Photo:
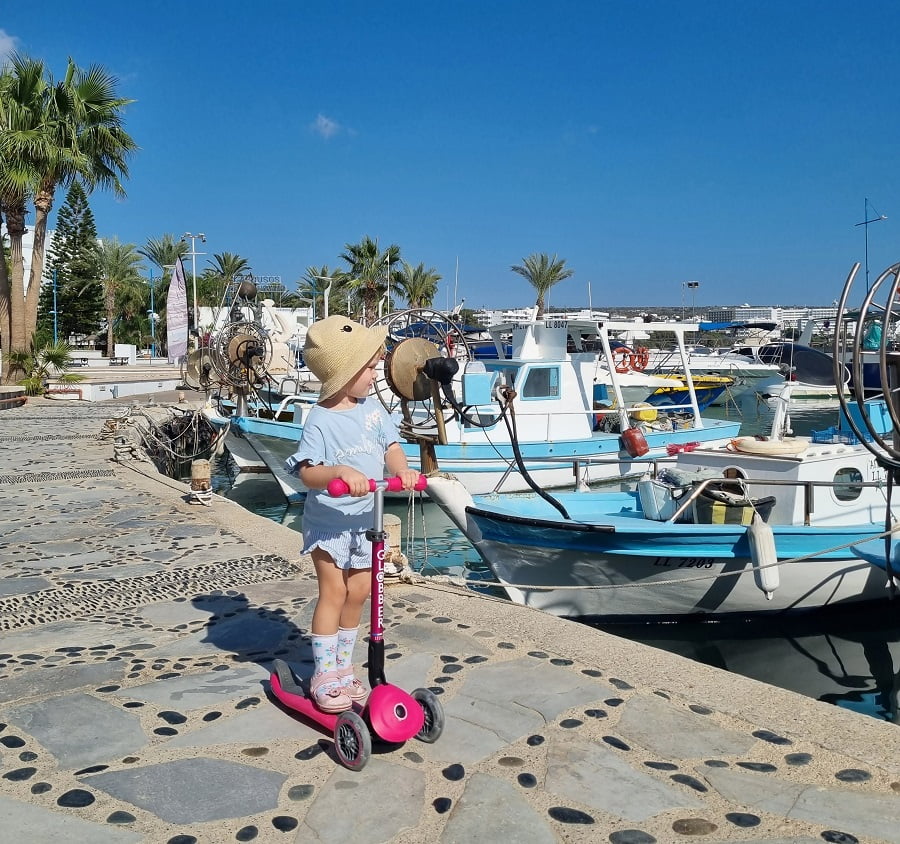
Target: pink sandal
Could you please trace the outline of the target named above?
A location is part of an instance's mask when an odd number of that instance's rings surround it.
[[[341,679],[343,692],[355,703],[363,704],[369,695],[369,691],[355,675],[354,667],[352,665],[344,668],[338,668],[336,672],[337,676]],[[345,679],[353,677],[348,683]]]
[[[310,682],[310,696],[317,707],[322,711],[328,713],[339,713],[351,708],[353,702],[345,689],[341,684],[341,680],[336,670],[313,676]]]

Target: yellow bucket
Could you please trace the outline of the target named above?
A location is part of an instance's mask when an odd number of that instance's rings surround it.
[[[649,404],[641,402],[637,404],[629,410],[629,415],[632,420],[644,422],[654,422],[658,417],[658,409]]]

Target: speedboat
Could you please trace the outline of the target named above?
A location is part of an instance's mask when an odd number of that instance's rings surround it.
[[[705,446],[678,452],[673,465],[641,479],[634,490],[551,492],[536,487],[531,493],[472,495],[460,481],[450,475],[429,478],[428,492],[470,541],[512,601],[566,617],[599,617],[606,621],[658,621],[790,613],[885,598],[885,572],[852,549],[884,535],[887,475],[846,426],[837,426],[808,438],[773,437],[771,442],[743,436],[724,446]],[[864,411],[887,431],[891,421],[882,400]]]
[[[426,361],[453,361],[427,338],[405,336],[391,344],[384,363],[384,375],[376,383],[377,398],[395,415],[410,465],[428,471],[421,458],[421,444],[427,442],[441,468],[459,475],[470,492],[477,494],[495,490],[520,491],[530,488],[520,469],[525,465],[533,481],[549,489],[573,483],[573,462],[578,465],[577,478],[582,484],[643,473],[648,461],[666,454],[668,449],[691,443],[724,444],[738,434],[740,421],[702,418],[688,373],[686,380],[692,397],[689,405],[651,407],[627,402],[613,367],[605,403],[595,403],[594,390],[602,359],[611,360],[610,332],[622,330],[623,324],[533,319],[525,323],[495,327],[499,337],[510,337],[512,355],[506,357],[501,342],[495,360],[467,361],[442,384],[422,372]],[[300,437],[301,424],[238,415],[231,422],[252,443],[255,436],[277,437],[295,443]],[[686,327],[663,322],[647,329],[672,332],[681,345]],[[582,349],[584,335],[593,336],[603,352]],[[568,340],[575,341],[577,352],[567,352]]]

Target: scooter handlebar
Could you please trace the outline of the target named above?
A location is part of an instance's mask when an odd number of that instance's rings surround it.
[[[373,492],[380,489],[392,492],[397,492],[402,491],[403,487],[402,480],[397,476],[381,480],[369,479],[369,491]],[[327,491],[330,496],[335,497],[339,497],[348,494],[349,490],[349,485],[343,480],[339,478],[333,478],[327,486]],[[427,479],[425,475],[420,474],[414,488],[415,491],[421,491],[425,489],[427,485]]]

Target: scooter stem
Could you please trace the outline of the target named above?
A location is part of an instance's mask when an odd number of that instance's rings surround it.
[[[365,533],[372,544],[371,595],[371,612],[368,651],[368,675],[371,688],[387,683],[384,673],[384,569],[385,547],[387,535],[383,528],[384,502],[384,488],[377,485],[374,491],[373,527]]]

